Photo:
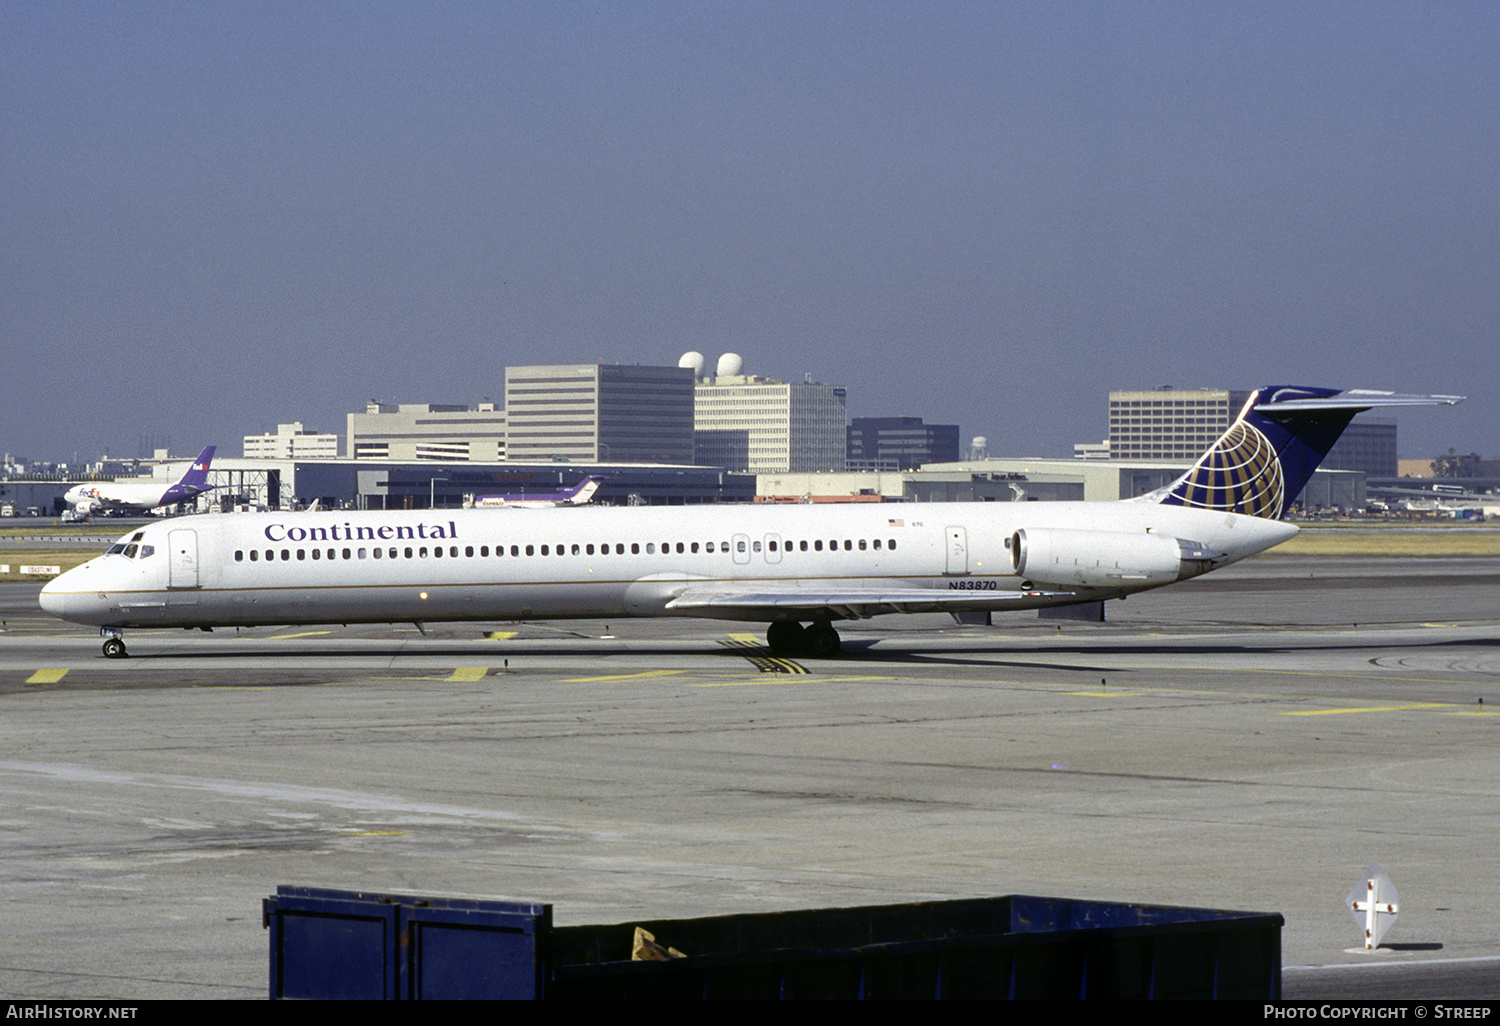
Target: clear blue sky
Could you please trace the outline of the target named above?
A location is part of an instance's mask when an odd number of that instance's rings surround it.
[[[1114,388],[1295,383],[1470,394],[1460,408],[1401,416],[1403,455],[1456,449],[1500,456],[1500,7],[1492,2],[816,2],[111,2],[0,1],[0,353],[8,369],[0,449],[34,457],[134,453],[144,439],[189,455],[210,441],[237,455],[240,436],[295,419],[334,432],[369,400],[462,402],[501,397],[506,364],[594,361],[673,364],[684,350],[742,353],[750,373],[847,385],[851,416],[916,415],[988,436],[993,453],[1054,455],[1104,435],[1107,392]]]

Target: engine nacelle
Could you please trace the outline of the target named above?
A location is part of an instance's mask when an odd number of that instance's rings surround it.
[[[1041,528],[1016,530],[1008,544],[1014,572],[1032,581],[1050,585],[1071,585],[1102,588],[1129,587],[1170,583],[1195,573],[1196,568],[1183,566],[1183,544],[1178,538],[1144,533]]]

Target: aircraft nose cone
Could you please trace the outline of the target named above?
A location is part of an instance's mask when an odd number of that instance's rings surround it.
[[[61,618],[66,618],[67,602],[67,596],[58,586],[61,579],[60,576],[44,586],[39,597],[39,604],[43,610]]]

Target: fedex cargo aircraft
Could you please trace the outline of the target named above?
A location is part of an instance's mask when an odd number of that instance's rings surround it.
[[[120,510],[140,512],[181,503],[213,488],[207,484],[207,475],[217,447],[209,446],[202,451],[182,478],[170,485],[154,482],[115,482],[95,484],[79,484],[65,493],[64,500],[70,508],[85,516],[107,510]]]

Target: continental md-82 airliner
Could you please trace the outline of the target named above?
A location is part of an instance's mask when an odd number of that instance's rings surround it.
[[[1229,430],[1181,478],[1152,494],[1114,502],[870,504],[797,506],[567,507],[522,516],[487,510],[206,514],[159,523],[125,535],[103,555],[61,575],[43,588],[40,605],[63,619],[102,628],[105,656],[126,656],[122,631],[140,627],[213,628],[235,626],[682,616],[768,623],[767,644],[774,652],[832,656],[841,648],[834,622],[892,613],[1021,610],[1118,598],[1203,574],[1276,546],[1298,532],[1280,519],[1355,413],[1372,408],[1455,403],[1462,397],[1270,386],[1254,392]]]

